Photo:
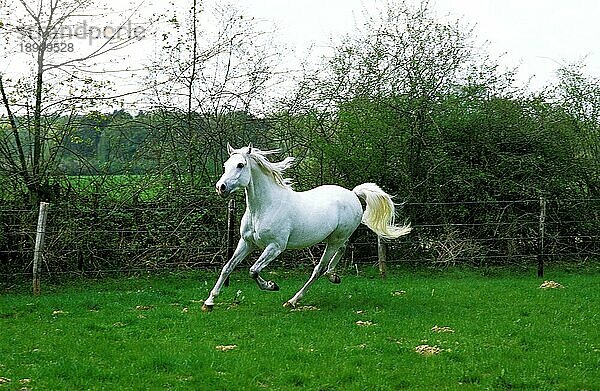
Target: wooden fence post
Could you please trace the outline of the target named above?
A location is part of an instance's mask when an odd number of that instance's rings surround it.
[[[228,217],[227,240],[227,258],[226,262],[231,258],[234,252],[235,248],[235,215],[236,209],[235,198],[230,198],[228,205]],[[224,283],[225,287],[229,286],[229,278],[228,276]]]
[[[40,204],[37,227],[35,244],[33,264],[33,295],[40,295],[40,272],[42,260],[46,223],[47,212],[49,204],[45,202],[41,202]]]
[[[378,263],[380,275],[382,279],[386,279],[386,267],[388,248],[386,243],[378,236]]]
[[[538,251],[537,258],[538,264],[537,273],[538,277],[544,277],[544,260],[545,256],[544,241],[545,230],[546,210],[546,201],[544,197],[540,197],[540,213],[539,220],[538,243]]]

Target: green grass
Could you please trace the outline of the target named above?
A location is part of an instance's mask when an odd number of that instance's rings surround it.
[[[305,273],[267,275],[279,283],[281,292],[260,292],[244,271],[234,275],[231,286],[223,291],[213,313],[202,313],[200,300],[205,298],[216,277],[211,273],[80,281],[46,288],[42,296],[34,297],[25,292],[5,293],[0,296],[0,377],[11,380],[0,385],[0,389],[68,390],[86,389],[303,390],[493,389],[586,390],[600,389],[600,294],[597,275],[561,273],[547,276],[565,285],[563,289],[540,290],[540,279],[506,272],[486,276],[462,270],[406,272],[392,271],[384,282],[368,270],[360,275],[345,274],[339,287],[321,279],[311,288],[301,305],[318,307],[304,311],[290,311],[281,307],[309,276]],[[414,349],[423,343],[443,349],[438,355],[421,356]],[[437,333],[431,330],[433,326],[448,326],[455,332]],[[217,345],[237,345],[230,351],[218,351]],[[356,321],[373,323],[361,327]]]

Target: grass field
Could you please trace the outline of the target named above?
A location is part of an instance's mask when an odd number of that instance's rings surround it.
[[[65,390],[94,389],[292,390],[505,389],[568,390],[600,390],[600,294],[599,275],[556,272],[546,277],[562,284],[564,288],[540,290],[541,279],[505,271],[484,275],[477,271],[446,270],[410,272],[395,270],[383,282],[369,269],[357,275],[343,274],[341,285],[333,285],[323,278],[317,282],[294,312],[280,307],[301,285],[309,274],[278,272],[268,276],[280,284],[281,292],[260,292],[244,271],[234,274],[231,287],[224,290],[213,313],[202,313],[200,308],[216,276],[211,273],[78,281],[46,288],[42,296],[36,298],[15,288],[0,295],[0,389]]]

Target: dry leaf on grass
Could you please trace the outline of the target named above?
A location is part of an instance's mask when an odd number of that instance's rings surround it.
[[[150,310],[154,308],[153,306],[139,305],[137,307],[136,305],[136,310],[140,310],[145,311]]]
[[[455,331],[449,327],[445,326],[441,327],[436,325],[433,327],[432,327],[431,331],[441,333],[454,333]]]
[[[225,352],[225,351],[229,351],[234,349],[237,348],[237,345],[219,345],[214,348],[216,349]]]
[[[55,315],[60,315],[65,314],[68,313],[61,310],[54,310],[52,314]]]
[[[301,306],[293,308],[291,311],[294,312],[310,311],[319,310],[316,306],[307,305],[305,306]]]
[[[420,345],[416,347],[415,348],[415,352],[421,355],[426,356],[432,356],[440,353],[441,349],[435,346],[432,346],[424,344],[425,345]]]
[[[12,381],[11,380],[11,379],[3,377],[0,377],[0,384],[6,384]]]
[[[562,285],[554,281],[544,281],[540,286],[539,288],[542,289],[551,289],[564,288]]]
[[[391,293],[393,297],[394,296],[404,296],[406,293],[406,291],[402,290],[398,291],[395,291]]]
[[[376,324],[370,321],[362,321],[360,320],[356,322],[357,325],[362,326],[371,326]]]

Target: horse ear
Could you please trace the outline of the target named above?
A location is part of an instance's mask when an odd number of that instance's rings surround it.
[[[249,143],[248,148],[247,154],[250,154],[252,151],[253,146],[252,143]]]
[[[232,155],[234,152],[234,150],[228,142],[227,145],[227,150],[229,155]]]

